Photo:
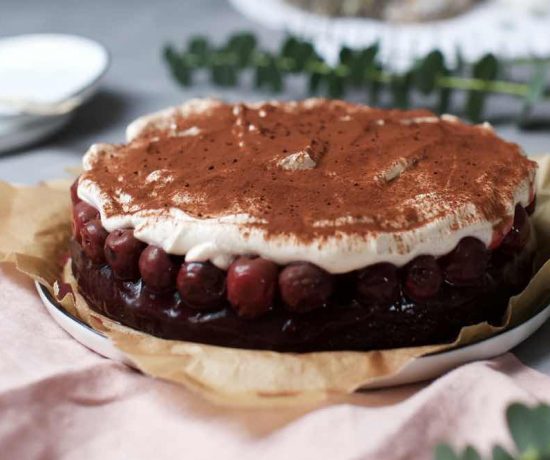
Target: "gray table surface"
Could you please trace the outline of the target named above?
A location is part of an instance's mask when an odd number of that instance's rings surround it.
[[[258,100],[271,96],[259,93],[246,86],[228,91],[212,87],[205,82],[188,89],[179,88],[171,79],[160,57],[160,48],[165,42],[184,43],[188,36],[199,33],[208,35],[214,40],[222,40],[232,32],[245,29],[255,31],[263,44],[274,46],[284,37],[284,33],[265,29],[240,15],[223,0],[137,0],[131,1],[95,0],[90,2],[70,0],[0,0],[0,37],[26,33],[49,32],[80,34],[98,40],[108,47],[112,58],[112,63],[97,95],[76,113],[72,120],[63,130],[41,144],[15,153],[0,155],[0,179],[20,183],[30,183],[62,176],[66,167],[80,165],[80,158],[89,145],[95,142],[122,142],[126,125],[137,116],[172,105],[192,97],[214,96],[232,100]],[[550,321],[534,335],[513,351],[526,364],[550,375]],[[540,153],[550,151],[550,131],[523,132],[511,125],[497,125],[497,130],[504,138],[520,143],[528,153]],[[282,98],[300,98],[305,96],[303,86],[299,83],[289,85]]]

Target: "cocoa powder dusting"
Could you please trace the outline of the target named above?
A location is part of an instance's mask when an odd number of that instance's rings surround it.
[[[255,219],[254,225],[264,229],[267,237],[289,233],[304,241],[347,234],[365,236],[372,232],[401,231],[417,228],[434,219],[451,214],[462,206],[472,203],[478,216],[494,222],[507,218],[514,191],[535,169],[535,163],[524,157],[517,145],[500,140],[491,130],[439,118],[425,110],[404,111],[375,109],[340,101],[310,100],[296,103],[268,103],[250,106],[217,103],[203,112],[180,116],[156,128],[152,125],[139,137],[126,145],[116,146],[113,155],[98,155],[91,168],[83,177],[94,181],[111,200],[105,211],[108,216],[128,212],[128,201],[138,210],[176,207],[199,219],[246,212]]]

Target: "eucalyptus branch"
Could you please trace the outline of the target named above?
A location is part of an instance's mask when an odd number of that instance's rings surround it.
[[[492,450],[492,460],[550,460],[550,406],[543,404],[533,407],[529,407],[515,402],[508,407],[506,413],[506,419],[511,436],[515,444],[515,453],[510,453],[501,446],[494,446]],[[468,446],[461,452],[457,452],[447,445],[442,444],[436,447],[435,460],[482,460],[481,456],[474,447]]]
[[[338,63],[331,65],[319,56],[310,42],[293,37],[288,37],[277,53],[260,49],[254,36],[248,32],[231,36],[225,45],[215,47],[204,37],[193,37],[182,51],[171,45],[165,46],[164,55],[173,75],[179,83],[185,86],[191,85],[196,71],[201,70],[209,72],[213,83],[220,86],[230,87],[238,84],[241,73],[248,71],[254,72],[256,88],[279,92],[283,90],[286,76],[290,74],[304,75],[308,81],[309,93],[338,98],[344,96],[348,90],[367,90],[371,103],[377,103],[381,92],[390,90],[395,105],[404,108],[408,107],[412,91],[416,91],[427,97],[435,93],[437,97],[436,111],[443,112],[448,110],[455,90],[467,93],[464,110],[471,121],[481,121],[487,96],[497,94],[518,98],[523,101],[523,109],[519,118],[520,123],[524,123],[535,104],[550,99],[550,91],[546,79],[550,59],[498,60],[493,54],[487,54],[473,64],[467,65],[459,54],[453,67],[446,63],[442,53],[436,49],[417,61],[409,70],[399,73],[393,72],[380,62],[378,43],[362,50],[353,50],[345,47],[341,49]],[[534,69],[529,81],[509,81],[501,78],[506,68],[514,65],[524,65]]]

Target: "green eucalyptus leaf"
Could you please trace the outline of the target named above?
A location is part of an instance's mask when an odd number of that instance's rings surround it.
[[[260,61],[256,68],[255,83],[257,88],[266,88],[274,92],[278,92],[282,91],[284,84],[282,71],[278,68],[276,57],[266,53],[262,55],[261,63]]]
[[[286,38],[281,47],[280,54],[285,57],[294,57],[294,56],[296,52],[296,47],[297,47],[299,42],[298,42],[297,38],[293,37],[294,36],[290,36]]]
[[[212,82],[220,86],[226,87],[238,85],[238,72],[239,66],[237,54],[221,50],[212,53],[209,57],[209,63],[211,72]]]
[[[512,437],[519,451],[523,454],[538,452],[540,458],[550,457],[550,406],[546,405],[541,405],[531,408],[517,403],[509,406],[506,413],[507,420]]]
[[[237,70],[235,66],[230,63],[220,60],[212,65],[211,70],[211,78],[212,82],[220,86],[225,87],[229,87],[237,85],[238,79]]]
[[[364,72],[365,70],[360,60],[360,55],[358,52],[354,51],[347,47],[343,47],[340,52],[339,59],[339,67],[347,70],[348,78],[349,82],[354,86],[360,86],[363,81]]]
[[[546,79],[548,71],[548,63],[541,61],[536,63],[533,75],[529,83],[527,93],[525,97],[523,106],[519,120],[520,125],[525,125],[534,105],[544,96],[546,85]]]
[[[355,58],[355,53],[351,48],[344,46],[343,46],[340,51],[339,56],[339,62],[343,64],[350,64]]]
[[[302,42],[301,45],[300,50],[300,54],[297,58],[302,61],[301,66],[302,64],[302,70],[309,59],[317,59],[319,58],[312,44],[307,42]]]
[[[221,80],[220,75],[219,66],[217,66],[213,65],[210,70],[210,77],[211,83],[218,85],[221,85]]]
[[[178,82],[184,86],[189,86],[192,82],[191,76],[192,76],[191,70],[187,64],[185,59],[177,53],[177,51],[170,45],[166,45],[164,49],[164,56],[169,65],[171,72],[173,76]]]
[[[361,51],[362,58],[365,63],[369,66],[371,66],[375,61],[379,51],[380,47],[379,42],[375,42],[374,44],[365,49]]]
[[[435,456],[434,460],[460,460],[460,459],[455,453],[451,447],[447,445],[446,445],[441,444],[436,447],[435,452]]]
[[[481,460],[481,458],[479,454],[476,449],[471,446],[467,446],[463,452],[461,458],[463,460]]]
[[[359,51],[354,51],[347,47],[343,47],[340,53],[340,66],[347,69],[348,79],[353,86],[358,87],[363,86],[367,78],[369,70],[370,70],[374,63],[379,47],[378,42],[369,47]]]
[[[478,123],[481,121],[484,111],[484,109],[486,94],[485,92],[477,91],[471,91],[467,99],[466,106],[466,114],[469,119],[473,122]]]
[[[311,59],[316,59],[317,56],[311,43],[299,40],[293,37],[289,37],[283,44],[280,54],[283,57],[289,59],[292,63],[289,69],[293,72],[302,72]]]
[[[375,106],[379,105],[381,91],[383,86],[381,82],[376,79],[371,77],[369,74],[367,77],[370,83],[368,87],[369,95],[369,104]],[[382,70],[380,64],[374,64],[371,69],[371,73]]]
[[[487,83],[495,79],[498,74],[498,59],[492,54],[487,54],[475,63],[472,70],[472,77]],[[470,91],[466,104],[466,113],[472,122],[480,122],[484,112],[484,107],[487,94],[487,90],[483,87],[482,88]]]
[[[190,69],[180,60],[173,68],[173,74],[177,81],[184,86],[190,86],[192,83],[192,74]]]
[[[438,50],[434,50],[427,55],[426,57],[419,61],[414,72],[414,79],[415,85],[422,94],[427,95],[433,92],[436,86],[437,78],[446,71],[443,54]]]
[[[476,78],[490,81],[496,79],[498,75],[499,69],[499,63],[496,57],[491,53],[489,53],[476,62],[473,67],[473,77]]]
[[[392,93],[394,105],[399,108],[407,108],[409,105],[409,98],[411,90],[412,84],[412,72],[408,72],[402,75],[398,75],[393,77],[390,83],[390,89]]]
[[[255,87],[258,89],[262,88],[264,84],[265,80],[265,67],[261,65],[257,65],[255,69],[254,82]]]
[[[334,70],[333,70],[326,75],[327,87],[327,93],[329,97],[334,98],[340,98],[344,95],[345,91],[344,83],[345,79],[344,77]]]
[[[174,67],[176,63],[180,58],[178,53],[174,47],[170,44],[166,44],[163,49],[163,56],[166,61],[169,65],[172,71],[174,70]]]
[[[492,460],[514,460],[514,457],[509,454],[506,450],[499,446],[495,446],[492,451]]]
[[[438,92],[438,97],[437,112],[440,114],[448,113],[452,103],[453,89],[448,87],[441,87]],[[442,76],[450,76],[450,71],[445,69],[441,75]]]
[[[210,45],[208,39],[203,36],[197,36],[190,39],[188,43],[187,48],[188,53],[195,56],[196,61],[199,66],[205,66],[208,62],[208,56],[211,51]]]
[[[437,112],[440,114],[444,114],[449,112],[450,110],[453,92],[451,88],[441,88],[438,94],[438,101]]]
[[[230,65],[225,65],[223,68],[224,76],[224,80],[225,86],[236,86],[238,83],[238,76],[237,71],[234,66]]]
[[[284,87],[284,83],[282,74],[278,68],[274,67],[272,71],[270,71],[267,79],[270,88],[272,92],[277,93],[282,91]]]
[[[175,57],[179,54],[177,52],[175,49],[170,43],[164,45],[163,49],[163,53],[162,53],[165,59],[169,62]]]
[[[477,123],[481,121],[484,111],[484,106],[485,102],[486,94],[481,92],[475,91],[471,91],[467,99],[466,106],[466,114],[469,119],[473,122]]]
[[[314,71],[309,74],[308,89],[310,94],[317,94],[319,91],[324,77],[323,73],[316,71]]]
[[[364,85],[368,67],[363,64],[360,60],[357,60],[347,67],[348,71],[348,79],[354,87],[360,87]]]
[[[243,68],[249,63],[252,55],[256,47],[256,40],[253,34],[247,33],[239,33],[231,36],[226,47],[226,51],[233,53],[237,56],[237,60],[239,67]]]
[[[461,74],[464,70],[466,66],[465,60],[460,48],[456,48],[455,53],[455,60],[454,73],[459,74]]]

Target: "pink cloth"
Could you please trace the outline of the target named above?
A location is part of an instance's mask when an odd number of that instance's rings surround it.
[[[124,366],[100,357],[77,343],[52,321],[38,297],[31,282],[8,266],[0,266],[0,458],[21,459],[107,459],[116,458],[143,459],[234,459],[245,460],[295,458],[305,459],[432,459],[434,445],[444,440],[461,447],[470,442],[486,453],[495,442],[511,445],[503,417],[506,406],[513,401],[550,401],[550,378],[524,366],[510,353],[494,360],[465,365],[429,384],[355,394],[342,401],[320,407],[271,410],[240,410],[220,408],[198,399],[183,388],[144,376]]]

